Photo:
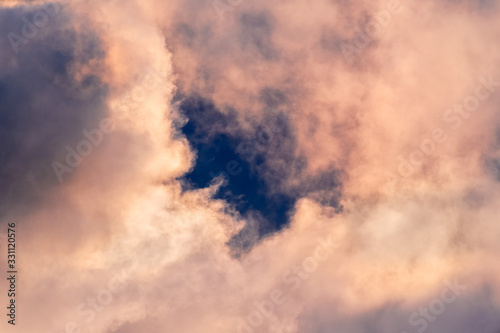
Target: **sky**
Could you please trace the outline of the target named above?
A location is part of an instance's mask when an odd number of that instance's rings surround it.
[[[40,1],[2,0],[0,4],[0,278],[1,332],[94,333],[221,333],[434,333],[500,333],[500,271],[498,267],[500,223],[500,2],[493,0],[273,0],[98,0]],[[14,280],[8,272],[8,243],[16,243]]]

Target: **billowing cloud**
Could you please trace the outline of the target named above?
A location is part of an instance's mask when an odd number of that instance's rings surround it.
[[[1,326],[9,331],[125,333],[136,332],[399,332],[499,332],[499,275],[497,267],[500,162],[498,110],[500,91],[499,5],[494,1],[276,1],[107,1],[73,2],[11,1],[0,4],[0,126],[2,245],[6,243],[8,223],[16,223],[16,328],[5,314]],[[0,289],[7,292],[11,282],[2,278]],[[7,252],[1,256],[2,267],[7,267]]]

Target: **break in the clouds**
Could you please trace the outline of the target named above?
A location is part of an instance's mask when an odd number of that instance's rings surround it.
[[[497,267],[500,157],[500,87],[499,4],[495,1],[258,1],[76,1],[58,3],[43,1],[7,1],[0,3],[0,206],[3,245],[8,222],[17,222],[19,287],[15,327],[2,318],[2,330],[61,332],[128,333],[137,332],[275,332],[290,333],[356,332],[473,332],[495,333],[499,332],[500,279]],[[7,279],[1,279],[0,290],[8,290]]]

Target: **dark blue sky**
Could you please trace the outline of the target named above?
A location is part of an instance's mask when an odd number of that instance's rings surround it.
[[[234,206],[238,212],[244,215],[251,211],[256,211],[277,230],[287,223],[289,212],[296,200],[296,196],[285,193],[275,193],[269,180],[262,176],[258,167],[266,163],[267,157],[265,153],[259,152],[255,147],[255,157],[244,154],[251,148],[251,141],[244,137],[243,133],[239,136],[228,132],[229,128],[238,126],[235,118],[232,114],[226,115],[220,112],[209,102],[200,98],[188,98],[182,104],[181,108],[189,119],[188,123],[181,130],[197,153],[197,158],[195,168],[183,177],[185,189],[207,187],[214,178],[220,175],[226,179],[225,183],[217,193],[216,198],[225,200]],[[241,149],[241,144],[245,145],[245,150]]]
[[[184,98],[180,108],[189,120],[181,130],[197,153],[196,163],[193,169],[182,178],[184,190],[205,188],[219,175],[225,178],[225,182],[214,198],[227,200],[243,217],[251,214],[260,218],[258,230],[260,236],[280,229],[288,224],[291,211],[297,199],[316,190],[326,189],[330,191],[339,187],[338,173],[334,172],[322,174],[314,179],[307,179],[301,187],[290,189],[284,184],[292,177],[300,177],[306,165],[303,158],[296,154],[295,138],[285,115],[281,113],[274,116],[280,124],[280,132],[269,133],[262,129],[269,126],[267,122],[256,123],[253,131],[244,130],[239,124],[234,112],[229,111],[222,113],[210,101],[197,96]],[[323,204],[338,207],[338,195],[333,198],[322,200]]]

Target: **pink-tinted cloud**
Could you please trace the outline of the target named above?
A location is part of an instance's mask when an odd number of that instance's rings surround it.
[[[23,332],[285,332],[498,332],[499,281],[498,258],[499,166],[498,104],[500,94],[498,5],[494,2],[440,1],[336,1],[275,1],[229,2],[222,16],[211,1],[105,1],[80,4],[73,0],[38,29],[16,52],[6,34],[13,32],[23,37],[22,27],[45,5],[21,2],[0,4],[1,56],[0,72],[1,136],[8,145],[0,147],[4,169],[0,173],[6,190],[2,190],[2,245],[8,221],[16,221],[19,245],[18,316],[15,329],[3,319],[2,329]],[[223,132],[250,142],[276,112],[285,116],[289,124],[286,141],[277,130],[266,145],[253,145],[267,159],[254,169],[273,185],[271,192],[297,195],[287,226],[259,238],[260,218],[242,214],[228,201],[213,198],[223,184],[218,177],[207,188],[184,190],[179,179],[195,167],[198,154],[178,128],[187,121],[178,101],[194,96],[208,100],[223,114],[234,114],[234,123],[213,125],[212,133]],[[68,146],[75,150],[104,119],[109,119],[113,129],[60,180],[51,163],[67,163]],[[347,44],[356,49],[348,57],[341,47]],[[8,290],[7,280],[2,278],[0,290]]]

